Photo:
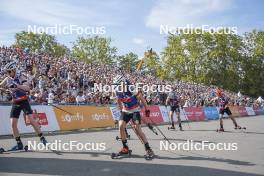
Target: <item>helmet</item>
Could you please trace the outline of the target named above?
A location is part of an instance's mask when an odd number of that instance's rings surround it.
[[[7,71],[13,70],[16,69],[16,63],[14,60],[13,62],[9,62],[9,63],[5,65],[4,70]]]
[[[121,75],[116,75],[118,76],[114,77],[113,82],[114,85],[118,85],[122,83],[120,82],[124,82],[127,80]]]

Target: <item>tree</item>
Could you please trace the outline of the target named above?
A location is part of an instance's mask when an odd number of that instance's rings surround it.
[[[238,87],[239,78],[238,71],[239,66],[238,61],[240,57],[239,52],[241,48],[242,39],[238,36],[233,34],[229,34],[219,33],[213,34],[206,32],[198,34],[198,33],[172,35],[168,36],[167,45],[162,53],[162,60],[164,67],[167,71],[167,77],[171,79],[180,79],[190,81],[194,81],[200,83],[219,85],[223,86],[228,89],[232,90],[236,90]],[[225,78],[229,78],[228,80]]]
[[[159,77],[163,76],[161,71],[162,69],[160,61],[160,59],[157,53],[151,49],[151,54],[147,54],[143,59],[142,69],[141,70],[147,74],[154,76]]]
[[[39,51],[43,52],[59,57],[64,55],[68,49],[66,46],[59,44],[56,40],[55,36],[49,35],[45,33],[37,34],[30,32],[23,31],[15,34],[15,42],[14,46],[16,47],[27,48],[34,52]]]
[[[241,80],[242,93],[247,94],[253,96],[260,96],[264,97],[264,44],[264,32],[262,31],[255,31],[255,30],[247,34],[246,32],[244,35],[244,46],[242,56],[243,59],[241,64],[242,70],[242,82]]]
[[[111,38],[106,38],[97,36],[93,37],[89,36],[91,37],[83,38],[85,37],[79,37],[73,44],[72,52],[74,57],[78,58],[77,59],[85,61],[89,63],[95,63],[112,64],[114,63],[117,57],[117,48],[111,46]]]
[[[136,70],[136,66],[138,61],[138,57],[135,53],[131,52],[130,53],[120,56],[118,56],[117,61],[118,64],[120,68],[124,69],[125,70],[135,71]]]

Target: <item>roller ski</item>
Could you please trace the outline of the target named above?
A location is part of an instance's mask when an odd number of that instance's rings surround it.
[[[40,142],[45,146],[47,146],[47,142],[48,143],[45,137],[43,136],[41,137],[40,138]],[[58,155],[62,155],[59,151],[55,150],[53,150],[48,147],[49,150]]]
[[[177,129],[173,126],[169,126],[168,129],[169,130],[175,130]]]
[[[246,131],[246,127],[242,127],[237,125],[237,127],[236,125],[234,129],[237,131],[244,132]]]
[[[23,151],[27,152],[28,151],[28,147],[26,144],[24,147],[23,143],[19,143],[10,149],[6,151],[2,148],[1,147],[2,151],[1,149],[2,153],[7,152]]]
[[[220,133],[221,132],[225,132],[224,128],[220,128],[215,131]]]
[[[145,160],[152,160],[154,157],[155,156],[153,151],[151,149],[147,149],[149,150],[146,150],[146,155],[144,155]]]
[[[4,153],[5,152],[4,148],[0,148],[0,154]]]
[[[117,141],[123,139],[121,137],[117,136],[116,135],[116,139]],[[127,135],[127,139],[130,140],[130,135]]]
[[[233,129],[238,130],[246,130],[246,127],[237,126]]]
[[[123,148],[122,148],[120,152],[116,153],[112,153],[111,155],[111,159],[117,159],[121,157],[122,156],[128,155],[126,156],[131,157],[132,151],[133,150],[129,150],[129,149],[125,147]]]

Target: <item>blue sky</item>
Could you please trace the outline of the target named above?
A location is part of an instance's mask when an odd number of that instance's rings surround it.
[[[176,27],[183,27],[190,23],[196,26],[207,25],[214,27],[222,26],[227,27],[237,27],[239,34],[253,29],[264,30],[264,12],[263,14],[264,1],[260,0],[144,0],[89,0],[85,1],[81,0],[0,0],[0,45],[10,45],[14,40],[14,34],[22,30],[27,30],[28,25],[45,26],[54,26],[55,24],[68,25],[72,24],[84,27],[89,26],[93,27],[100,26],[105,26],[106,36],[112,37],[113,41],[112,45],[116,46],[119,50],[119,54],[124,54],[131,51],[137,53],[140,57],[146,49],[150,47],[159,52],[163,49],[166,44],[166,34],[160,34],[160,25],[168,25]],[[59,42],[71,47],[73,41],[77,39],[78,35],[74,34],[70,35],[63,35],[61,34],[56,36]]]

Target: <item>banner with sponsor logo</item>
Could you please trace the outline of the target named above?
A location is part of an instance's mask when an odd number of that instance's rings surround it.
[[[240,116],[243,117],[248,116],[248,114],[246,108],[242,106],[239,106],[238,109]]]
[[[170,107],[160,106],[159,106],[161,114],[162,114],[163,121],[166,122],[170,122],[169,115]],[[186,115],[184,111],[184,109],[180,109],[180,117],[181,121],[186,121],[187,119]],[[173,115],[175,121],[177,121],[176,114],[175,112]]]
[[[184,109],[187,117],[189,121],[200,121],[205,120],[205,115],[202,107],[185,107]]]
[[[253,109],[256,115],[261,115],[262,113],[261,112],[261,108],[259,107],[253,107]]]
[[[107,127],[114,126],[114,120],[113,120],[110,108],[106,107],[86,106],[58,106],[59,108],[64,109],[71,113],[72,115],[68,114],[63,111],[56,108],[54,108],[54,110],[60,129],[62,130],[83,129],[97,127]]]
[[[248,115],[251,116],[255,116],[256,114],[254,111],[252,107],[245,107]]]
[[[53,110],[52,107],[48,106],[40,105],[32,105],[31,107],[34,113],[33,114],[33,118],[35,118],[41,126],[41,130],[44,131],[55,131],[59,130],[59,127]],[[11,106],[0,106],[1,117],[0,128],[0,135],[5,135],[12,134],[12,131],[10,121],[10,116]],[[34,132],[34,131],[33,127],[29,125],[29,123],[25,121],[24,115],[22,111],[21,113],[18,122],[18,128],[21,134],[22,133],[30,133]]]
[[[121,115],[121,113],[118,107],[113,106],[111,107],[110,108],[112,115],[113,119],[115,120],[119,120],[119,119]]]
[[[260,108],[260,114],[264,115],[264,108]]]
[[[33,119],[37,121],[37,123],[41,126],[39,127],[43,126],[48,125],[48,120],[45,112],[37,112],[37,110],[34,110],[32,116]],[[23,113],[25,123],[27,127],[28,126],[31,125],[29,119],[25,117],[27,116],[24,114]]]
[[[158,124],[160,124],[164,122],[162,116],[159,106],[151,105],[153,106],[148,106],[148,108],[150,111],[150,117],[146,118],[148,117],[145,117],[145,108],[141,108],[141,109],[140,113],[142,118],[143,118],[146,123],[152,123],[151,120],[155,123]]]
[[[215,107],[204,107],[203,109],[206,119],[210,120],[214,120],[219,118],[219,114],[217,108]]]

